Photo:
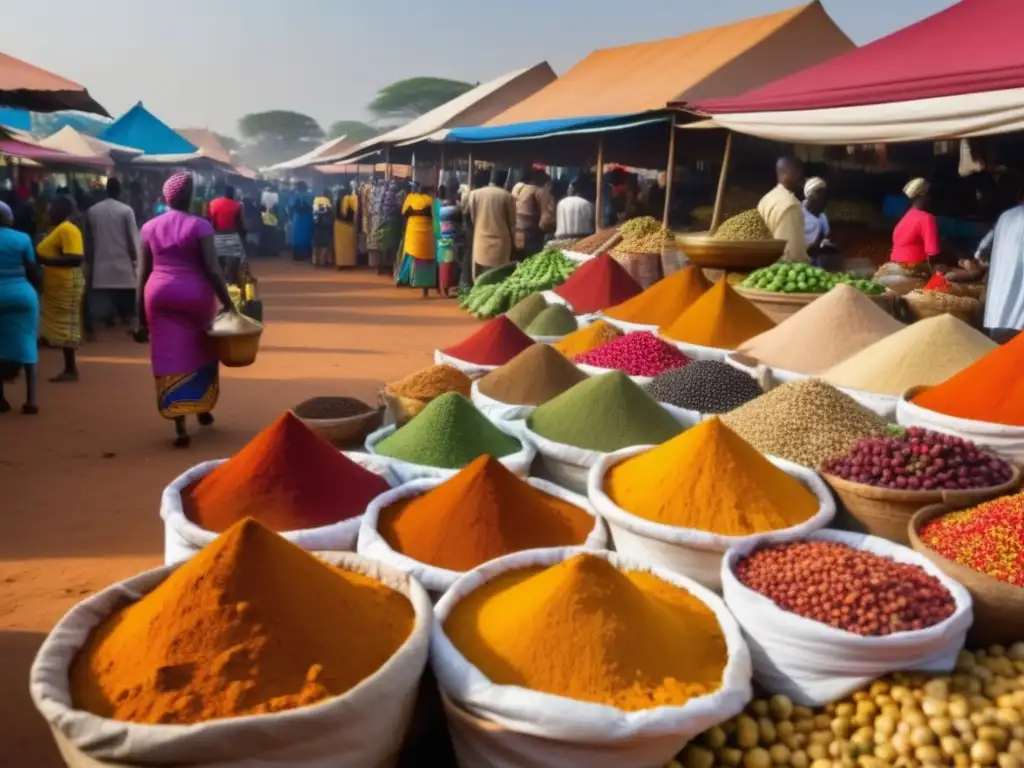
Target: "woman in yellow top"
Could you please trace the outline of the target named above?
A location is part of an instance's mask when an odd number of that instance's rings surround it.
[[[435,257],[435,238],[433,218],[433,187],[424,185],[420,190],[407,196],[402,207],[402,214],[405,220],[404,261],[398,282],[404,282],[403,278],[409,269],[408,281],[413,288],[422,288],[424,299],[428,294],[429,290],[437,286],[437,267]]]
[[[68,196],[57,196],[49,208],[49,217],[54,228],[36,246],[38,261],[43,268],[43,291],[41,311],[41,336],[49,346],[63,349],[64,371],[49,381],[53,382],[74,382],[79,378],[75,352],[81,340],[82,302],[85,285],[83,272],[84,248],[82,231],[71,220],[76,211],[74,203]]]
[[[355,182],[351,182],[351,193],[339,196],[335,209],[334,232],[334,254],[335,264],[339,269],[357,266],[357,234],[356,225],[359,209],[359,199],[355,192]]]

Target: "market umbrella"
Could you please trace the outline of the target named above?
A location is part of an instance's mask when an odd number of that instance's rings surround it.
[[[0,106],[17,107],[39,112],[53,112],[63,110],[77,110],[109,116],[105,109],[89,95],[88,91],[81,85],[6,54],[0,53]]]

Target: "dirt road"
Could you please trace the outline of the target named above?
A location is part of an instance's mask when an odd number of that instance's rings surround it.
[[[22,395],[20,382],[7,388],[15,413],[0,416],[0,732],[0,765],[49,768],[63,765],[27,693],[28,668],[44,635],[71,605],[109,584],[161,563],[164,534],[158,512],[161,489],[184,469],[200,461],[230,455],[289,406],[316,395],[345,394],[373,402],[380,385],[432,362],[432,350],[463,337],[474,324],[453,302],[396,289],[389,280],[363,271],[342,274],[284,262],[256,263],[267,324],[258,362],[250,368],[224,370],[215,427],[194,434],[190,450],[171,448],[172,426],[157,415],[147,347],[135,343],[121,330],[109,331],[80,351],[81,382],[74,384],[42,384],[38,417],[18,415]],[[59,355],[45,350],[40,362],[43,379],[60,369]]]

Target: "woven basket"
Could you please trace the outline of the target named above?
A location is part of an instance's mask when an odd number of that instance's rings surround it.
[[[945,574],[963,585],[971,594],[973,602],[973,623],[968,635],[968,643],[976,647],[984,647],[994,644],[1010,645],[1024,637],[1024,588],[1015,586],[961,565],[948,559],[926,546],[919,538],[919,532],[924,523],[965,506],[938,504],[924,507],[914,514],[907,526],[907,536],[913,549],[927,558]]]
[[[655,253],[642,253],[621,252],[612,254],[614,258],[644,290],[652,286],[662,278],[662,259],[661,252]]]
[[[914,319],[921,320],[945,314],[949,314],[974,327],[979,326],[981,305],[979,300],[968,296],[956,296],[937,293],[933,291],[914,291],[902,297]]]
[[[306,426],[337,447],[342,447],[363,443],[368,435],[382,425],[385,409],[381,407],[350,417],[327,419],[320,419],[306,418],[296,415]]]
[[[750,301],[766,315],[777,323],[782,322],[824,294],[806,293],[785,293],[757,290],[734,285],[734,289],[742,296]],[[895,295],[888,290],[884,293],[866,296],[891,315],[895,312]]]
[[[871,534],[904,545],[909,545],[908,522],[922,506],[944,504],[959,508],[965,508],[1015,491],[1021,484],[1021,469],[1014,464],[1012,478],[1004,484],[987,488],[962,490],[908,491],[887,489],[849,481],[827,473],[821,474],[833,490],[846,510]]]

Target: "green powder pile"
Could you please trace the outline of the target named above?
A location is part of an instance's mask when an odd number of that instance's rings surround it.
[[[377,454],[421,465],[455,469],[462,468],[481,455],[487,454],[499,458],[518,452],[522,447],[518,440],[498,429],[466,399],[456,392],[449,392],[434,399],[414,418],[375,446]]]
[[[526,333],[532,336],[564,336],[577,330],[577,319],[568,308],[563,305],[552,305],[544,309],[526,328]]]
[[[534,292],[525,297],[508,310],[506,317],[516,326],[525,331],[532,321],[547,308],[547,303],[541,292]]]
[[[624,373],[616,371],[587,379],[541,406],[528,417],[527,424],[533,432],[552,441],[585,449],[609,452],[636,445],[659,444],[679,434],[684,428],[645,391],[636,384]]]

